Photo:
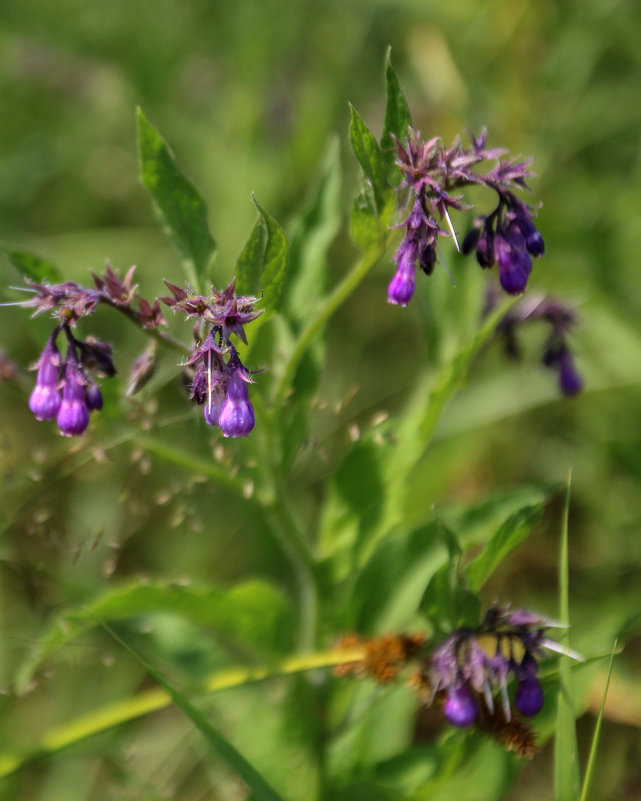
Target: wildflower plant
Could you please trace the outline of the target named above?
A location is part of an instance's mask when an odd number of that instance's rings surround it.
[[[463,386],[471,365],[493,340],[502,340],[511,356],[517,353],[517,331],[535,320],[548,326],[541,363],[556,372],[562,396],[576,395],[583,385],[570,351],[576,312],[564,302],[539,292],[525,295],[531,280],[532,261],[545,253],[535,218],[536,204],[523,199],[533,163],[488,145],[489,133],[458,139],[446,148],[440,138],[423,139],[413,125],[402,88],[387,56],[385,75],[388,105],[380,144],[352,106],[349,142],[361,168],[360,183],[349,216],[350,237],[361,253],[350,270],[332,284],[325,280],[329,250],[341,226],[340,156],[335,143],[329,147],[315,196],[288,236],[275,219],[255,200],[258,218],[233,270],[227,265],[213,269],[215,241],[208,227],[206,204],[150,121],[138,112],[141,176],[182,258],[183,275],[164,276],[158,297],[144,298],[135,282],[135,267],[121,275],[108,264],[90,286],[64,280],[56,266],[22,251],[11,251],[11,261],[25,275],[27,299],[10,303],[49,316],[53,327],[34,366],[35,385],[25,402],[38,421],[54,421],[64,437],[80,437],[80,448],[108,447],[104,431],[92,429],[91,417],[103,407],[101,383],[125,373],[115,348],[87,333],[91,317],[100,306],[151,340],[120,385],[123,408],[138,393],[153,394],[152,379],[161,361],[182,393],[184,439],[199,451],[163,438],[171,418],[135,439],[140,450],[193,478],[186,495],[191,510],[216,495],[216,509],[202,536],[220,537],[237,517],[259,521],[260,537],[268,538],[287,566],[285,582],[251,576],[228,587],[179,581],[177,576],[140,580],[117,575],[58,613],[18,671],[17,686],[22,692],[40,676],[43,666],[91,629],[105,624],[105,637],[124,645],[164,690],[124,699],[115,714],[96,708],[31,747],[0,755],[0,777],[25,769],[32,761],[112,726],[174,702],[250,789],[253,798],[351,798],[358,788],[386,788],[380,798],[433,797],[489,740],[499,744],[487,758],[505,776],[514,774],[513,753],[530,758],[538,751],[535,719],[569,688],[559,690],[559,660],[584,659],[568,646],[566,633],[559,644],[547,631],[558,625],[542,613],[496,603],[481,615],[481,594],[495,570],[536,525],[552,490],[528,489],[468,509],[465,516],[446,504],[418,503],[413,488],[430,455],[430,443],[447,404]],[[401,313],[417,292],[416,272],[430,275],[459,249],[456,226],[471,228],[459,247],[463,254],[474,253],[481,268],[497,267],[498,283],[489,272],[487,292],[478,294],[471,336],[460,334],[455,353],[417,374],[405,407],[397,414],[350,421],[341,453],[326,456],[313,416],[321,410],[326,324],[374,269],[395,263],[394,276],[371,314],[380,319]],[[211,675],[179,674],[177,684],[213,694],[221,705],[203,714],[152,665],[172,663],[160,646],[147,661],[132,643],[132,621],[171,613],[204,630]],[[225,706],[217,690],[243,687],[251,694],[251,710],[240,703],[229,717],[229,732],[215,710]],[[463,193],[470,186],[484,190],[492,208],[473,219]],[[274,732],[254,761],[250,735],[271,715]],[[280,685],[287,701],[267,705],[256,680],[269,678]],[[319,734],[303,744],[297,734],[301,721],[315,721]],[[322,677],[294,680],[291,675],[324,667]],[[196,441],[185,433],[197,426],[215,438]],[[421,733],[421,715],[433,715],[430,734]],[[431,758],[430,775],[416,768]]]

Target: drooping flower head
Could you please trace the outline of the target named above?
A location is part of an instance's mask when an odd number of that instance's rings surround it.
[[[514,190],[527,188],[526,179],[531,176],[530,162],[505,157],[506,150],[487,148],[485,130],[465,149],[458,136],[449,148],[445,148],[438,137],[423,142],[418,132],[410,129],[406,142],[396,140],[397,166],[404,177],[396,191],[409,193],[411,212],[398,227],[405,227],[405,236],[395,255],[397,271],[388,288],[389,303],[405,306],[413,296],[416,262],[428,276],[435,267],[439,236],[451,236],[459,247],[450,212],[467,208],[460,195],[451,194],[466,186],[480,185],[492,190],[498,198],[496,209],[486,217],[478,218],[473,229],[465,238],[461,249],[464,254],[475,251],[480,265],[485,268],[498,264],[501,287],[509,294],[520,294],[525,290],[532,267],[531,258],[541,256],[544,251],[543,239],[532,221],[533,210],[515,196]],[[485,161],[495,161],[494,166],[485,172],[477,167]]]
[[[495,713],[495,695],[499,696],[503,720],[510,722],[512,715],[508,686],[510,673],[516,680],[514,706],[521,715],[528,717],[538,714],[543,705],[543,692],[538,677],[538,661],[546,649],[564,653],[582,661],[582,657],[544,636],[547,628],[560,625],[549,619],[525,610],[510,611],[500,607],[492,607],[480,627],[456,629],[433,653],[431,660],[432,696],[441,691],[445,693],[444,713],[449,722],[458,727],[467,727],[473,724],[481,712],[491,715]]]
[[[577,369],[570,348],[571,333],[576,321],[576,311],[558,299],[539,294],[532,294],[517,303],[503,316],[496,329],[497,335],[503,339],[508,355],[517,358],[520,354],[518,331],[522,326],[532,322],[541,322],[548,325],[549,332],[546,338],[541,359],[543,365],[557,372],[559,389],[564,396],[572,396],[577,394],[583,389],[583,380]],[[484,315],[496,308],[498,299],[492,285],[488,285]]]
[[[210,297],[196,295],[185,289],[165,281],[173,296],[159,299],[172,308],[198,320],[194,330],[197,343],[184,365],[193,368],[190,396],[197,404],[202,406],[204,419],[208,425],[218,426],[225,437],[248,436],[254,426],[254,409],[249,399],[248,386],[252,381],[251,372],[245,368],[231,340],[232,335],[247,343],[244,326],[257,318],[263,311],[254,308],[259,298],[235,295],[235,279],[224,291],[213,289]]]

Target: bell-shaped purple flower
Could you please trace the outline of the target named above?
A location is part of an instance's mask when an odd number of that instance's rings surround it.
[[[90,383],[85,388],[85,402],[89,411],[100,411],[103,407],[103,399],[102,394],[98,386],[94,383]]]
[[[396,254],[397,266],[396,272],[388,286],[388,302],[395,305],[407,306],[413,296],[415,289],[417,248],[415,243],[411,240],[406,239],[401,244]]]
[[[532,267],[531,259],[526,250],[519,246],[522,238],[519,233],[519,242],[512,229],[508,235],[494,234],[494,250],[499,269],[499,275],[501,286],[508,294],[516,295],[524,293]]]
[[[540,682],[535,674],[530,674],[519,681],[516,692],[515,701],[515,705],[518,711],[523,715],[527,717],[532,717],[536,715],[541,711],[544,702],[543,691]]]
[[[478,709],[477,704],[469,687],[465,684],[458,684],[449,688],[444,707],[444,715],[451,724],[460,728],[465,728],[471,726],[475,721],[478,715]]]
[[[574,360],[568,348],[562,351],[558,362],[559,376],[559,386],[562,393],[567,396],[572,396],[577,394],[583,389],[583,379],[576,369]]]
[[[230,437],[248,436],[254,427],[254,411],[248,395],[248,384],[244,374],[244,369],[234,364],[230,364],[230,374],[227,379],[227,390],[225,399],[218,418],[218,424],[224,436]]]
[[[543,238],[540,232],[528,217],[518,217],[515,221],[519,228],[524,238],[526,249],[533,257],[539,257],[543,255],[545,251],[545,247]]]
[[[531,654],[526,652],[521,663],[515,671],[518,681],[515,699],[515,705],[518,711],[523,715],[527,717],[535,716],[542,709],[544,701],[543,691],[537,675],[538,671],[538,665],[535,658]]]
[[[31,394],[29,401],[29,407],[38,421],[54,419],[58,413],[62,400],[58,386],[60,378],[60,354],[52,336],[47,343],[38,363],[38,373],[35,387]]]
[[[89,423],[89,411],[85,397],[85,379],[74,357],[67,356],[64,372],[62,401],[57,416],[57,424],[63,436],[79,436],[85,431]]]

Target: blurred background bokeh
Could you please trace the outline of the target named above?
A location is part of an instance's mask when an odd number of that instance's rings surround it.
[[[459,131],[489,128],[489,144],[535,157],[534,199],[543,201],[538,220],[548,252],[535,266],[531,288],[562,296],[580,312],[573,346],[587,387],[578,399],[560,399],[552,376],[539,366],[537,333],[524,338],[525,361],[506,365],[499,351],[482,355],[467,388],[450,408],[419,476],[419,503],[473,502],[520,485],[560,486],[573,467],[571,522],[571,602],[577,646],[592,654],[608,650],[615,634],[624,632],[628,644],[618,662],[594,797],[641,799],[641,391],[641,276],[638,269],[641,238],[641,5],[633,0],[445,0],[237,0],[128,0],[4,0],[0,6],[0,244],[31,249],[61,265],[67,278],[83,282],[108,259],[120,270],[135,264],[144,294],[154,296],[163,277],[180,283],[179,261],[137,179],[135,105],[158,127],[209,204],[211,228],[218,242],[217,274],[224,285],[255,219],[251,193],[289,230],[306,201],[329,138],[337,132],[342,146],[344,207],[349,206],[358,173],[347,148],[348,99],[378,135],[384,114],[383,54],[389,44],[418,129],[449,140]],[[268,576],[287,586],[287,569],[278,550],[243,504],[118,439],[125,424],[150,426],[183,415],[167,436],[184,447],[231,465],[244,451],[221,445],[189,416],[171,353],[141,399],[122,400],[123,385],[114,383],[88,446],[60,440],[52,426],[34,421],[25,404],[33,377],[24,369],[36,359],[51,326],[42,316],[31,323],[24,309],[2,309],[0,347],[17,368],[17,379],[0,385],[2,498],[0,686],[11,687],[17,666],[54,612],[131,575],[232,583],[238,576]],[[391,266],[383,262],[331,323],[328,362],[314,432],[325,461],[301,458],[301,476],[314,509],[320,480],[335,468],[348,446],[354,422],[362,425],[382,409],[398,409],[427,355],[419,300],[404,313],[383,303]],[[180,755],[164,769],[181,799],[197,799],[207,783],[186,753],[187,723],[170,718],[156,754],[142,750],[147,722],[58,762],[55,770],[31,773],[0,789],[0,799],[170,798],[149,788],[169,749]],[[0,743],[27,742],[40,728],[88,708],[100,680],[105,700],[134,690],[141,676],[126,663],[112,667],[114,646],[101,638],[73,647],[26,698],[1,700]],[[559,505],[553,502],[543,523],[506,563],[492,586],[492,596],[555,614]],[[123,371],[143,346],[145,337],[106,311],[93,318],[88,330],[113,342]],[[209,651],[193,632],[168,625],[154,636],[169,658],[208,662]],[[546,757],[529,767],[514,799],[552,797]],[[339,280],[356,253],[342,228],[330,252],[328,281]],[[17,298],[8,288],[22,280],[5,258],[0,263],[2,300]],[[476,267],[449,252],[447,260],[459,283]],[[586,740],[598,702],[584,694]],[[132,752],[116,756],[124,736]],[[420,280],[417,294],[430,292],[430,283]]]

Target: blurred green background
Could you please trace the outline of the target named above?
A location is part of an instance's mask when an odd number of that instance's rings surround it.
[[[489,351],[476,363],[469,386],[451,406],[417,480],[417,504],[480,502],[489,495],[523,485],[559,486],[573,467],[571,523],[571,602],[577,646],[592,654],[609,649],[615,632],[627,633],[627,649],[618,661],[597,776],[597,798],[641,798],[641,618],[641,352],[639,252],[641,237],[641,4],[630,0],[478,2],[468,1],[239,0],[233,7],[218,1],[5,0],[0,7],[0,243],[34,250],[60,264],[67,278],[83,282],[108,259],[120,270],[137,263],[143,294],[154,296],[163,277],[181,283],[178,260],[137,180],[134,106],[139,104],[171,145],[180,164],[207,199],[218,251],[219,284],[226,283],[255,218],[251,192],[289,231],[306,201],[329,137],[338,132],[343,152],[345,210],[353,195],[357,170],[347,149],[348,99],[377,134],[384,114],[383,55],[389,44],[417,126],[426,136],[489,128],[489,144],[535,157],[534,197],[544,202],[538,219],[548,250],[536,265],[531,286],[576,304],[580,315],[574,345],[587,390],[573,401],[559,399],[552,377],[538,366],[537,333],[525,337],[525,362],[506,366],[499,352]],[[230,466],[243,460],[247,443],[221,444],[194,423],[177,380],[174,355],[165,356],[159,375],[141,398],[124,401],[121,385],[107,386],[107,408],[95,421],[90,448],[60,440],[52,426],[34,422],[25,404],[33,377],[23,369],[37,358],[51,324],[43,317],[29,323],[25,310],[2,309],[1,348],[18,367],[18,379],[0,386],[2,496],[0,686],[11,687],[17,666],[54,613],[130,576],[229,582],[246,575],[272,578],[286,588],[291,581],[281,555],[251,511],[219,491],[116,439],[128,437],[126,424],[151,426],[182,416],[166,434],[169,441]],[[311,433],[314,453],[303,452],[291,481],[308,499],[310,520],[318,507],[321,481],[334,470],[349,446],[353,424],[367,425],[375,412],[398,409],[428,355],[421,320],[425,304],[418,300],[404,313],[383,303],[392,265],[383,262],[330,324],[327,365]],[[0,785],[0,799],[204,798],[208,779],[188,724],[166,713],[163,740],[146,750],[145,732],[158,731],[151,719]],[[25,699],[1,698],[0,743],[27,743],[40,729],[91,707],[99,681],[104,698],[117,698],[139,687],[140,673],[99,637],[70,647]],[[502,569],[490,596],[555,613],[558,503]],[[208,670],[212,653],[199,634],[169,622],[155,629],[155,644],[169,658]],[[114,342],[122,372],[144,345],[144,337],[106,311],[85,328]],[[550,798],[549,760],[545,755],[528,768],[513,798]],[[356,253],[343,227],[329,253],[329,283],[343,275]],[[461,285],[476,268],[449,252],[447,262]],[[584,740],[591,729],[596,702],[585,689]],[[6,259],[0,265],[1,286],[21,284]],[[428,294],[433,285],[420,279],[416,295]],[[160,767],[173,796],[155,781]],[[448,296],[452,307],[463,291]]]

